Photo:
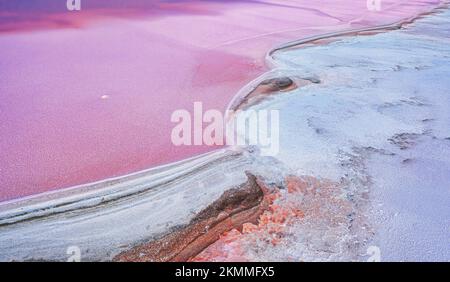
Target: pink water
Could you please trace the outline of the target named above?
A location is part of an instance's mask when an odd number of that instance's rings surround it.
[[[215,149],[207,146],[173,146],[170,137],[174,124],[169,121],[172,111],[179,109],[192,110],[194,101],[202,101],[205,109],[223,110],[242,86],[267,70],[264,60],[266,52],[278,44],[308,36],[351,28],[366,27],[394,22],[428,10],[438,4],[440,0],[426,0],[406,1],[382,0],[382,11],[368,11],[365,0],[229,1],[118,1],[82,0],[82,11],[72,12],[65,10],[65,0],[37,0],[28,2],[0,0],[0,201],[17,198],[121,175],[187,158]]]

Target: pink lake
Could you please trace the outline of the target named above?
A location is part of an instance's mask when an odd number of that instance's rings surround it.
[[[82,0],[82,11],[66,11],[66,0],[52,0],[18,1],[0,0],[0,201],[8,200],[121,175],[180,160],[216,149],[208,146],[173,146],[170,138],[173,125],[169,118],[176,109],[193,110],[193,102],[200,101],[205,109],[218,109],[223,111],[240,88],[267,70],[264,58],[270,49],[280,44],[308,36],[354,28],[366,27],[392,23],[429,10],[439,4],[439,0],[382,0],[381,11],[369,11],[365,0],[217,1],[115,1]]]

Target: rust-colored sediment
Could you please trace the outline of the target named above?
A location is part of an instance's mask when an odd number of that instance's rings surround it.
[[[187,261],[201,252],[210,245],[219,239],[221,234],[234,229],[241,229],[245,223],[256,223],[261,214],[268,209],[270,203],[270,190],[255,176],[247,173],[248,181],[236,188],[227,191],[217,200],[196,215],[189,224],[159,239],[133,248],[120,254],[113,259],[115,261],[138,261],[136,262],[149,261],[161,262],[172,261],[176,262],[183,261]]]
[[[243,262],[255,260],[246,250],[250,246],[258,245],[262,248],[268,248],[282,244],[288,245],[289,231],[294,225],[309,222],[308,228],[314,228],[315,224],[324,224],[329,227],[348,225],[348,216],[352,211],[351,203],[342,197],[342,191],[339,183],[307,176],[287,176],[285,180],[284,192],[275,187],[269,196],[270,200],[269,208],[260,215],[257,224],[245,223],[241,231],[234,229],[225,233],[215,242],[209,246],[199,254],[190,260],[196,262],[212,262],[216,261],[233,262]]]
[[[235,111],[244,110],[252,106],[261,102],[268,97],[278,93],[288,92],[307,85],[314,83],[321,83],[318,79],[310,77],[293,77],[281,76],[283,77],[278,77],[267,79],[259,83],[252,91],[247,94],[239,104],[232,109]]]

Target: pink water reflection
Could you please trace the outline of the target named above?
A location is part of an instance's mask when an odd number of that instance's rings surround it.
[[[435,0],[400,1],[384,0],[382,12],[368,12],[365,0],[229,1],[87,1],[81,12],[69,12],[65,10],[65,1],[38,0],[25,2],[0,0],[0,201],[112,177],[179,160],[215,149],[207,146],[176,147],[171,144],[170,135],[173,125],[169,119],[173,111],[180,108],[191,109],[194,101],[203,101],[204,108],[224,110],[229,101],[241,87],[265,71],[264,56],[269,49],[281,43],[307,36],[354,27],[370,26],[389,23],[428,10],[440,1]]]

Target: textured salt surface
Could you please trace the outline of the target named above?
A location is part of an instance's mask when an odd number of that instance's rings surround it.
[[[262,218],[259,227],[252,232],[230,232],[194,260],[263,261],[367,260],[367,249],[372,246],[379,248],[382,261],[450,261],[449,223],[450,207],[450,82],[447,77],[450,70],[450,11],[446,11],[420,20],[402,30],[370,36],[344,37],[328,45],[276,52],[273,59],[279,75],[315,75],[323,82],[319,85],[311,85],[271,99],[255,108],[281,110],[281,152],[277,158],[289,173],[333,181],[342,198],[316,197],[311,193],[298,194],[282,190],[280,198],[274,203],[288,213],[286,221],[279,222]],[[303,212],[303,218],[294,219],[289,210],[292,206]],[[326,189],[326,185],[317,183],[305,185],[313,191]],[[318,216],[311,207],[316,206],[329,211]],[[280,208],[276,208],[266,216],[279,216]],[[289,189],[289,180],[282,184]],[[341,210],[347,205],[349,209]]]
[[[202,101],[205,108],[224,110],[231,99],[243,85],[265,71],[264,54],[276,45],[307,36],[351,28],[365,27],[394,22],[428,10],[438,4],[439,0],[396,1],[384,0],[381,12],[368,11],[365,1],[304,0],[294,1],[141,1],[86,1],[81,12],[69,12],[65,10],[65,1],[39,0],[24,4],[16,1],[0,0],[0,158],[0,201],[117,176],[194,156],[216,148],[202,146],[174,147],[170,140],[170,114],[178,108],[191,109],[194,101]]]

